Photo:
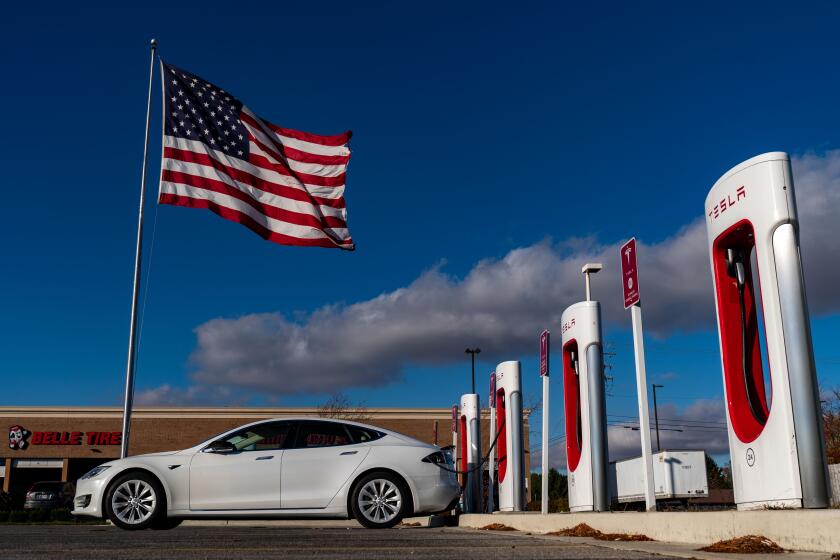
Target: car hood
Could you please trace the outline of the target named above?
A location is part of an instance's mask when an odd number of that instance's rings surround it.
[[[145,458],[149,457],[166,456],[173,455],[177,454],[181,452],[179,449],[175,451],[157,452],[138,455],[131,455],[125,459]]]

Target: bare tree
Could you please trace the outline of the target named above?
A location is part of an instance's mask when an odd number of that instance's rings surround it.
[[[340,392],[331,396],[318,410],[318,416],[325,418],[340,419],[362,422],[366,422],[371,419],[367,408],[363,403],[353,404],[345,394]]]
[[[840,463],[840,388],[836,388],[823,394],[822,407],[825,439],[827,459],[829,464],[835,464]]]

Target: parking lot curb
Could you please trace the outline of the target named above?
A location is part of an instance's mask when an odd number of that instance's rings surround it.
[[[653,541],[635,541],[631,542],[605,541],[587,537],[568,537],[540,534],[518,531],[504,532],[508,536],[521,536],[525,538],[536,538],[578,545],[582,544],[614,550],[633,552],[642,552],[661,556],[702,560],[744,560],[745,554],[723,553],[715,553],[700,551],[697,544]],[[793,560],[830,560],[833,556],[829,553],[790,551],[784,557]],[[778,554],[770,554],[752,553],[746,556],[751,560],[778,560]],[[462,530],[473,532],[486,532],[470,528],[462,527]]]
[[[584,523],[604,533],[620,533],[643,534],[657,541],[703,546],[722,540],[748,535],[759,535],[769,538],[784,548],[792,550],[826,553],[840,553],[840,510],[764,510],[760,511],[673,512],[656,512],[562,513],[545,515],[534,512],[482,514],[462,514],[458,521],[460,527],[471,528],[481,528],[495,522],[522,531],[541,534],[569,528]]]

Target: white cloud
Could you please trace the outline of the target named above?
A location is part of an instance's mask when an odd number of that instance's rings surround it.
[[[396,380],[407,365],[439,365],[460,358],[466,345],[479,345],[490,359],[517,357],[533,351],[535,334],[545,327],[556,327],[564,307],[581,299],[580,263],[599,260],[607,266],[593,281],[594,294],[603,296],[603,315],[609,325],[628,321],[617,295],[620,283],[616,264],[619,242],[604,244],[594,239],[574,239],[558,243],[548,241],[512,250],[500,260],[482,260],[462,279],[449,276],[439,267],[426,271],[408,286],[353,305],[329,305],[297,321],[275,313],[252,314],[236,318],[217,318],[196,327],[198,343],[192,357],[191,381],[199,387],[216,387],[280,395],[300,393],[331,393],[348,387],[379,386]],[[649,244],[640,239],[639,252],[646,330],[661,337],[679,331],[713,328],[714,314],[704,223],[700,218],[661,242]],[[796,158],[793,164],[802,232],[802,248],[811,309],[814,314],[836,312],[840,307],[834,263],[840,262],[840,243],[835,243],[840,227],[840,150],[820,156],[810,155]],[[182,393],[163,387],[146,392],[145,399],[205,399],[200,390],[191,388]],[[698,193],[698,205],[705,193]]]
[[[223,387],[192,385],[184,389],[165,384],[155,388],[144,390],[137,393],[135,397],[135,404],[139,406],[171,406],[188,404],[193,405],[212,405],[222,401],[231,404],[244,403],[247,399],[241,394],[237,395],[230,387]]]

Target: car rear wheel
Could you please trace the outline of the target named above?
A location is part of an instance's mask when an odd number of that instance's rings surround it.
[[[383,472],[375,472],[361,478],[355,486],[352,496],[352,509],[355,518],[365,527],[378,529],[394,527],[405,517],[410,499],[404,482],[398,477],[392,474]]]
[[[106,497],[106,513],[109,520],[118,527],[128,530],[139,530],[149,528],[160,519],[165,519],[165,499],[163,491],[158,481],[150,474],[143,472],[131,472],[119,477],[111,484]]]

